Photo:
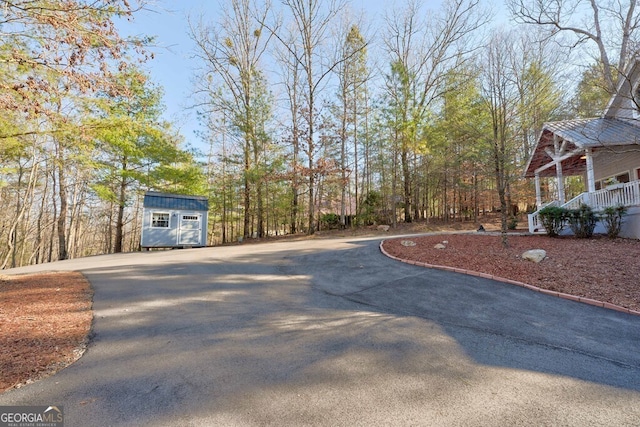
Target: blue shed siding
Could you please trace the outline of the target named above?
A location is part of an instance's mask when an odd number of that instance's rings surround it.
[[[178,218],[176,214],[170,214],[169,228],[154,228],[150,226],[153,212],[157,211],[157,210],[145,208],[144,217],[143,216],[144,225],[142,234],[141,245],[143,247],[168,247],[177,246],[177,240]]]
[[[143,206],[143,219],[141,241],[141,248],[196,247],[206,246],[207,238],[207,226],[208,198],[200,196],[189,196],[155,192],[145,192]],[[169,214],[169,227],[152,226],[152,217],[154,213]],[[184,216],[199,218],[196,224],[185,218],[185,223],[181,222]]]

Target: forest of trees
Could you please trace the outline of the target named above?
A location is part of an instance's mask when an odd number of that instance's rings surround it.
[[[600,115],[624,70],[637,53],[639,16],[634,1],[559,0],[551,3],[508,0],[499,4],[476,0],[444,0],[429,8],[415,0],[400,1],[375,20],[354,11],[346,0],[222,0],[219,16],[190,16],[190,34],[200,66],[194,73],[194,106],[206,131],[202,133],[202,153],[187,147],[173,124],[163,120],[162,91],[145,71],[144,63],[153,61],[152,36],[125,39],[119,35],[115,21],[135,18],[137,11],[150,5],[123,0],[1,1],[0,104],[0,268],[6,268],[96,254],[138,250],[140,237],[142,195],[148,190],[209,196],[209,245],[246,238],[291,233],[312,233],[330,224],[345,227],[418,221],[478,221],[488,212],[502,212],[503,228],[517,209],[528,210],[535,202],[532,185],[520,178],[544,121]],[[491,8],[508,10],[508,25],[498,23]]]

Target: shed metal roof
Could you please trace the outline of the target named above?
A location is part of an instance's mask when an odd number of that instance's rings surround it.
[[[143,207],[148,208],[155,208],[168,209],[201,211],[208,211],[208,198],[203,196],[199,196],[183,195],[166,193],[147,191],[144,196]]]

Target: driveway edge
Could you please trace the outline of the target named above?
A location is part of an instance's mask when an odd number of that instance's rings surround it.
[[[613,304],[578,296],[552,291],[514,280],[475,271],[452,267],[425,263],[396,257],[386,252],[383,246],[385,240],[381,240],[379,247],[381,253],[390,258],[401,262],[422,267],[464,274],[488,279],[525,288],[540,293],[599,307],[633,315],[640,316],[640,312]]]

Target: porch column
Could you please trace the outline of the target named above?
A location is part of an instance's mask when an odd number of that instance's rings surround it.
[[[586,159],[587,177],[587,191],[590,193],[595,192],[595,184],[594,171],[592,151],[590,147],[585,150]]]
[[[542,205],[541,185],[540,176],[537,172],[535,175],[535,180],[536,200],[536,205],[537,209],[540,209]]]
[[[561,161],[557,161],[556,164],[557,186],[558,194],[558,198],[560,205],[564,205],[566,201],[565,200],[564,181],[562,168]]]

